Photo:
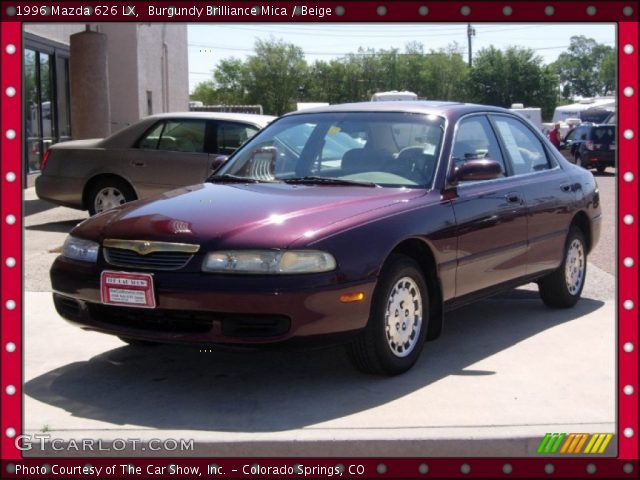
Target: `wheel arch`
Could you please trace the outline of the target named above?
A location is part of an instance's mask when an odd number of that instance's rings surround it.
[[[591,222],[588,215],[584,211],[580,211],[575,214],[572,220],[570,227],[575,227],[579,229],[582,233],[584,237],[587,244],[587,253],[590,253],[592,249],[592,239]]]
[[[82,197],[82,203],[84,209],[89,209],[89,201],[88,197],[90,192],[97,183],[102,181],[106,179],[110,179],[122,182],[128,186],[134,193],[137,199],[139,197],[138,192],[132,184],[125,178],[120,175],[111,173],[101,173],[95,175],[88,180],[85,185],[83,190]]]
[[[393,254],[403,254],[413,259],[419,266],[424,276],[430,295],[427,340],[434,340],[440,336],[443,326],[443,313],[444,315],[442,289],[433,252],[426,242],[416,238],[409,238],[396,245],[387,257]]]

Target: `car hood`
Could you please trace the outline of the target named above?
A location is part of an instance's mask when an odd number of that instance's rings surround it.
[[[100,214],[78,225],[71,233],[76,236],[100,241],[106,238],[150,240],[200,244],[206,248],[284,248],[312,243],[338,230],[347,228],[385,214],[384,210],[407,202],[426,193],[423,189],[354,187],[350,186],[309,186],[280,184],[205,184],[178,189],[149,200],[138,201]]]

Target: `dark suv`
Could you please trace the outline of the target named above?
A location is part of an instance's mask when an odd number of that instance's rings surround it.
[[[587,169],[596,168],[599,173],[603,173],[607,167],[615,167],[616,137],[616,126],[612,124],[601,124],[583,123],[568,132],[560,146],[562,154],[570,161]]]

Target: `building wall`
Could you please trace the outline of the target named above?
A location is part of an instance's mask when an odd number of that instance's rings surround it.
[[[138,73],[139,77],[138,88],[138,104],[141,117],[152,113],[175,111],[187,111],[189,98],[188,91],[187,26],[182,24],[138,24]],[[151,111],[149,112],[147,92],[151,92]]]
[[[152,104],[151,114],[174,111],[188,111],[188,67],[187,26],[183,24],[91,23],[91,29],[107,35],[108,76],[111,119],[111,131],[115,132],[148,115],[147,98],[147,91],[151,92]],[[25,31],[53,41],[68,45],[70,35],[86,30],[85,24],[41,24],[25,24]]]
[[[24,23],[24,32],[32,33],[41,37],[68,45],[70,35],[86,30],[85,24],[74,23],[72,24],[48,24],[44,23],[32,24]]]
[[[137,66],[138,61],[137,36],[137,29],[135,24],[117,23],[104,23],[98,25],[98,31],[107,35],[108,72],[111,120],[110,118],[111,132],[113,133],[137,121],[143,115],[139,108],[139,91],[138,87],[139,78]]]

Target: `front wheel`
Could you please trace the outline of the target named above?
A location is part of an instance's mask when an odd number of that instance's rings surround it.
[[[563,262],[558,269],[539,280],[539,293],[544,303],[548,306],[556,308],[569,308],[574,306],[580,298],[585,283],[587,268],[587,249],[583,234],[577,227],[571,227],[566,243]]]
[[[373,296],[369,320],[366,328],[348,347],[348,352],[354,365],[363,372],[384,375],[397,375],[409,370],[416,362],[424,346],[427,329],[429,307],[428,288],[419,267],[415,261],[405,255],[392,255],[384,265]]]

